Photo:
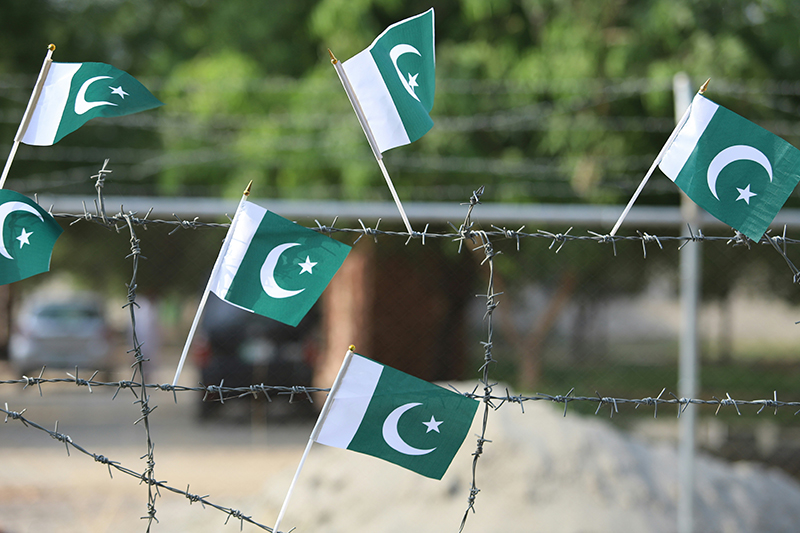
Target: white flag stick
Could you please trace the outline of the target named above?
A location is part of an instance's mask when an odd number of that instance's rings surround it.
[[[414,234],[408,218],[404,210],[396,190],[385,166],[382,157],[377,161],[380,168],[394,200],[397,206],[403,221],[409,234],[409,235]]]
[[[216,279],[221,259],[225,257],[232,237],[237,219],[235,215],[214,265],[194,318],[187,337],[172,384],[172,386],[176,386],[183,369],[188,353],[191,344],[207,301],[211,286]],[[252,183],[252,180],[245,190],[237,208],[236,215],[241,210],[242,206],[249,196]]]
[[[345,72],[340,61],[337,60],[330,49],[329,50],[331,61],[337,73],[368,141],[371,149],[377,161],[404,223],[409,234],[414,234],[411,226],[392,181],[384,165],[382,154],[378,146],[362,108]]]
[[[216,270],[216,263],[215,267],[212,271],[212,274],[202,296],[195,316],[186,340],[181,356],[172,384],[172,386],[176,386],[179,378],[182,372],[187,355],[198,325],[201,316],[207,301],[209,292],[209,287],[214,277]]]
[[[655,169],[665,156],[666,152],[671,146],[680,131],[688,119],[691,109],[691,103],[684,113],[659,153],[623,211],[610,233],[611,236],[614,236],[631,209]],[[704,94],[710,80],[707,80],[699,90],[697,94]]]
[[[52,62],[52,55],[56,47],[54,44],[50,44],[35,85],[13,143],[12,148],[5,164],[0,180],[0,189],[3,188],[9,172],[12,163],[20,143],[25,134],[31,118],[34,109],[37,103]]]
[[[313,443],[316,439],[327,415],[332,401],[344,375],[350,363],[355,347],[351,345],[345,356],[342,364],[316,422],[295,474],[289,488],[273,529],[273,533],[278,533],[280,523],[284,516],[288,503],[305,462]]]
[[[611,236],[614,236],[645,186],[655,169],[662,160],[666,152],[673,143],[675,138],[687,120],[691,109],[691,105],[687,109],[649,169],[623,211],[610,233]]]

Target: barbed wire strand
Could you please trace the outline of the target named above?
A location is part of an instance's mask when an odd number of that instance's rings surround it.
[[[655,397],[636,398],[602,395],[596,392],[594,396],[574,396],[574,387],[564,395],[555,395],[538,392],[530,394],[511,394],[507,389],[505,395],[477,393],[477,388],[471,392],[463,392],[451,386],[457,392],[463,396],[480,400],[486,398],[491,401],[494,411],[506,402],[523,405],[527,402],[548,402],[568,406],[571,402],[618,406],[616,412],[621,405],[633,405],[635,409],[642,407],[654,407],[654,417],[658,419],[658,405],[674,405],[680,407],[682,413],[688,405],[711,406],[719,408],[732,405],[759,407],[758,415],[767,407],[774,408],[775,415],[780,408],[797,408],[793,415],[800,414],[800,401],[783,401],[777,399],[778,393],[773,391],[773,398],[755,399],[732,398],[729,393],[725,393],[723,399],[715,395],[708,399],[679,397],[665,388]],[[328,393],[331,389],[300,386],[279,386],[258,384],[236,387],[229,387],[217,385],[190,387],[148,383],[146,387],[155,391],[172,393],[197,392],[217,395],[225,394],[224,401],[253,398],[260,393],[267,399],[271,393],[277,396],[288,396],[292,404],[298,397],[310,402],[311,393]],[[119,390],[140,388],[141,383],[132,381],[106,382],[89,379],[77,378],[71,373],[67,373],[68,378],[44,378],[41,372],[37,377],[24,376],[20,379],[0,380],[0,385],[23,385],[23,389],[35,385],[50,384],[69,383],[86,388],[90,393],[92,387],[111,387]],[[672,398],[665,397],[665,393]]]
[[[138,273],[139,259],[145,257],[141,255],[140,241],[137,237],[131,219],[131,213],[124,214],[121,205],[120,214],[126,222],[130,232],[131,252],[128,257],[132,259],[132,274],[131,281],[127,285],[127,302],[124,307],[128,307],[131,324],[131,335],[133,347],[128,353],[133,353],[135,362],[131,365],[134,369],[134,376],[138,375],[141,380],[139,385],[140,391],[140,398],[134,403],[139,403],[141,416],[134,424],[142,423],[145,431],[146,443],[146,454],[142,457],[146,462],[146,467],[142,479],[147,483],[148,491],[147,516],[142,518],[147,520],[147,533],[149,533],[154,521],[158,522],[156,515],[156,499],[159,495],[155,482],[155,462],[154,445],[151,434],[149,415],[154,411],[157,406],[150,408],[150,397],[146,385],[146,378],[144,364],[147,360],[144,356],[142,350],[143,344],[139,341],[136,328],[136,309],[140,307],[136,302],[136,293],[138,286]],[[98,194],[102,199],[101,190],[101,185],[98,185]],[[105,213],[101,211],[101,216],[105,220]],[[104,204],[100,201],[101,210]]]
[[[611,245],[613,255],[617,255],[617,242],[637,242],[641,244],[644,258],[647,258],[647,244],[656,243],[661,250],[667,242],[678,243],[678,250],[691,242],[720,242],[733,247],[745,247],[752,250],[753,245],[770,245],[781,255],[791,272],[794,283],[800,283],[800,270],[787,255],[787,245],[800,244],[800,239],[787,237],[785,226],[782,235],[772,235],[770,229],[756,242],[734,229],[732,235],[706,235],[701,230],[693,231],[690,226],[690,235],[658,235],[636,230],[637,235],[609,235],[589,230],[587,235],[570,234],[571,228],[563,233],[554,233],[540,229],[533,233],[515,230],[490,224],[491,230],[476,230],[471,226],[458,228],[449,223],[454,231],[430,231],[427,223],[424,232],[409,232],[378,229],[380,218],[374,227],[368,226],[359,218],[360,227],[333,227],[339,217],[329,227],[315,220],[317,226],[307,228],[331,236],[335,234],[352,234],[356,236],[354,243],[368,235],[377,242],[379,237],[403,237],[407,243],[418,238],[424,246],[426,239],[449,239],[459,241],[459,252],[466,238],[474,242],[479,232],[487,238],[503,238],[514,241],[519,252],[521,239],[541,239],[550,241],[549,248],[557,253],[568,243],[587,241]],[[161,225],[172,226],[171,234],[180,229],[227,228],[230,223],[203,222],[196,217],[189,221],[174,215],[176,220],[151,219],[147,216],[140,218],[133,213],[100,216],[86,210],[84,205],[84,213],[50,213],[55,218],[71,219],[70,225],[86,221],[119,230],[118,224],[131,224],[136,226]]]
[[[496,298],[502,293],[495,293],[494,284],[494,256],[501,252],[495,252],[491,242],[484,231],[477,232],[481,242],[473,251],[483,250],[485,256],[480,265],[488,263],[489,271],[487,291],[485,296],[486,300],[486,312],[484,316],[487,329],[487,340],[482,342],[484,349],[484,361],[480,369],[481,375],[480,382],[483,386],[483,395],[479,398],[483,404],[483,410],[481,430],[478,436],[476,449],[473,454],[472,471],[472,477],[468,499],[468,504],[459,528],[459,533],[463,531],[471,510],[474,514],[475,499],[480,490],[477,486],[477,464],[483,453],[484,444],[491,441],[486,438],[489,412],[492,405],[491,400],[493,385],[489,380],[489,370],[494,361],[492,349],[493,345],[493,313],[498,304]],[[468,238],[475,243],[475,237],[466,233],[472,226],[471,217],[473,209],[480,203],[480,198],[484,191],[483,185],[472,194],[465,220],[460,229],[461,239],[459,246]]]
[[[174,394],[184,392],[200,392],[209,395],[225,394],[225,400],[249,397],[258,397],[258,393],[262,393],[268,399],[270,394],[289,396],[292,400],[296,397],[303,397],[310,401],[312,393],[322,392],[327,393],[331,389],[325,388],[298,386],[285,386],[267,385],[263,383],[234,387],[228,387],[221,385],[202,385],[194,387],[167,384],[146,383],[145,388],[156,390],[170,392]],[[94,380],[94,376],[89,379],[77,379],[71,374],[67,373],[68,378],[44,378],[44,372],[47,367],[43,367],[38,376],[34,377],[24,376],[20,379],[0,380],[0,385],[8,385],[19,384],[23,385],[23,389],[35,385],[39,387],[40,396],[42,395],[41,384],[70,383],[87,387],[90,393],[92,387],[113,387],[117,389],[114,399],[120,390],[140,388],[143,384],[137,381],[127,380],[108,382]]]
[[[207,499],[208,495],[201,496],[189,492],[189,485],[185,491],[168,485],[167,482],[156,480],[151,471],[138,472],[122,465],[119,461],[115,461],[103,455],[93,453],[77,443],[68,435],[58,431],[58,422],[56,422],[54,430],[50,430],[23,416],[27,409],[17,412],[9,409],[7,401],[4,408],[0,408],[0,412],[5,413],[5,424],[10,419],[18,420],[26,427],[34,428],[49,434],[53,439],[65,444],[68,456],[70,448],[76,450],[83,454],[108,467],[109,475],[113,478],[112,469],[137,479],[142,483],[146,483],[153,490],[163,489],[172,493],[182,495],[188,499],[190,503],[199,502],[203,507],[208,506],[228,515],[225,524],[232,518],[240,520],[241,525],[246,522],[270,533],[272,529],[255,521],[250,517],[238,510],[217,504]],[[148,530],[153,519],[148,516]]]

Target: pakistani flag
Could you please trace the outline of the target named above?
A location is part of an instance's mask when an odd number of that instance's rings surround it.
[[[209,283],[209,290],[231,304],[295,327],[312,307],[337,271],[350,251],[350,247],[331,238],[287,220],[251,202],[243,201],[233,220],[214,269],[214,277]]]
[[[56,240],[63,231],[54,218],[29,198],[16,192],[0,188],[0,284],[9,284],[49,270],[51,254]]]
[[[349,352],[345,360],[338,385],[332,390],[327,409],[322,414],[312,439],[326,445],[355,451],[383,459],[430,478],[441,479],[461,446],[471,426],[479,402],[358,355]]]
[[[758,242],[800,180],[800,151],[780,138],[736,114],[712,102],[698,94],[692,102],[688,119],[667,151],[659,166],[694,202],[718,219],[741,232],[754,241]]]
[[[53,145],[68,134],[76,130],[90,119],[100,116],[109,117],[125,115],[157,107],[163,105],[143,85],[130,75],[109,65],[101,63],[52,63],[25,133],[21,141],[26,144],[41,146]]]
[[[381,153],[395,147],[408,144],[418,139],[430,130],[433,124],[429,114],[433,106],[435,87],[434,12],[432,7],[426,12],[393,24],[377,37],[369,47],[346,61],[342,65],[365,116]]]

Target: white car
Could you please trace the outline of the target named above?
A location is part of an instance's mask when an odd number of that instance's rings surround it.
[[[75,295],[67,298],[51,299],[45,298],[27,302],[16,317],[9,342],[9,359],[15,370],[27,375],[38,374],[42,367],[73,370],[77,366],[82,377],[87,378],[96,370],[106,371],[111,369],[111,353],[110,330],[107,324],[101,303],[95,298]]]

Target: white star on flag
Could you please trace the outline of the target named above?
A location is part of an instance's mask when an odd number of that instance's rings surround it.
[[[439,425],[440,425],[444,422],[442,421],[436,421],[434,417],[435,416],[431,416],[431,420],[428,422],[423,422],[423,424],[427,426],[428,429],[427,429],[426,433],[433,431],[440,433],[439,429]]]
[[[416,80],[419,75],[419,73],[418,73],[412,76],[409,72],[409,78],[408,82],[410,87],[414,88],[419,86]]]
[[[30,245],[29,238],[33,233],[34,232],[29,232],[24,228],[23,227],[21,233],[16,239],[21,242],[20,243],[20,250],[25,244]]]
[[[313,274],[312,270],[315,265],[316,267],[317,263],[318,262],[311,262],[309,257],[308,255],[304,263],[298,263],[301,268],[301,270],[300,274],[307,272]]]
[[[130,94],[126,92],[125,92],[121,86],[115,88],[109,85],[109,89],[112,89],[112,94],[116,94],[120,96],[123,100],[126,96]]]
[[[0,233],[0,285],[9,284],[49,270],[53,247],[62,229],[52,216],[31,199],[21,194],[0,187],[0,222],[4,223],[8,241],[4,243],[2,233]],[[31,242],[30,237],[35,234],[35,239]],[[15,245],[15,240],[19,242],[19,249]]]
[[[735,201],[744,200],[750,206],[750,198],[758,194],[750,192],[750,185],[749,183],[745,189],[736,188],[739,193],[739,197]]]

